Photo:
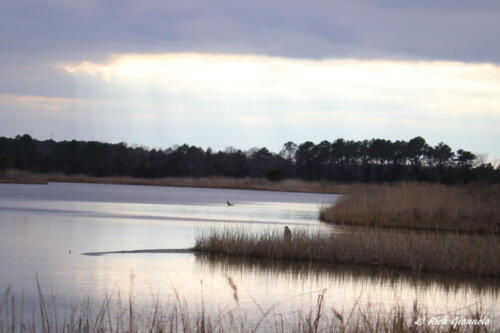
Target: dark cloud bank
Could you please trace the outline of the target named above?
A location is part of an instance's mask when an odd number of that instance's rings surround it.
[[[309,58],[339,57],[448,60],[500,63],[500,44],[497,39],[500,34],[500,3],[496,1],[312,1],[155,1],[35,1],[5,0],[0,5],[0,29],[1,59],[4,64],[63,61],[99,60],[111,53],[132,52],[142,53],[182,51],[261,54],[277,56]]]

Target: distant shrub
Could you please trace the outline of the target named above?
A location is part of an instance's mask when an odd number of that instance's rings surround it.
[[[6,169],[7,171],[8,164],[8,160],[6,156],[4,155],[0,155],[0,173],[5,173]]]
[[[281,181],[284,177],[283,171],[280,169],[271,169],[271,170],[267,172],[266,177],[268,179],[271,181],[275,181],[276,182]]]

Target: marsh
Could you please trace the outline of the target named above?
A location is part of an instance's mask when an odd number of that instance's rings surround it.
[[[66,309],[73,304],[79,304],[87,297],[98,302],[105,294],[120,291],[125,294],[132,290],[137,304],[149,304],[154,294],[171,300],[177,292],[190,303],[199,304],[201,297],[216,310],[234,302],[227,276],[231,277],[239,292],[239,305],[251,315],[259,312],[258,307],[290,310],[315,306],[316,296],[326,288],[325,304],[341,309],[350,309],[355,304],[374,304],[378,307],[390,308],[397,300],[410,308],[415,298],[431,312],[440,313],[460,309],[468,314],[469,307],[479,303],[498,317],[499,290],[497,280],[477,278],[477,283],[465,278],[438,279],[421,277],[399,273],[388,278],[379,270],[355,271],[337,266],[332,272],[325,265],[296,269],[291,264],[285,269],[277,269],[276,265],[242,264],[203,260],[190,253],[154,253],[112,254],[101,256],[81,256],[81,252],[177,248],[188,248],[194,245],[196,234],[203,230],[222,227],[257,231],[264,230],[278,230],[281,234],[286,224],[292,231],[312,227],[341,232],[342,228],[319,222],[319,207],[335,202],[338,195],[222,189],[90,184],[51,183],[44,185],[0,184],[0,288],[10,285],[17,296],[23,293],[27,309],[37,302],[35,278],[37,272],[43,289],[56,298],[59,307]],[[236,204],[228,208],[226,200]]]

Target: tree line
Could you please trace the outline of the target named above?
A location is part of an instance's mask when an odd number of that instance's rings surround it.
[[[165,177],[196,177],[217,176],[240,177],[265,177],[277,181],[288,178],[296,178],[306,180],[327,180],[341,182],[366,182],[419,181],[439,182],[449,184],[475,182],[500,183],[500,168],[480,160],[471,152],[460,149],[455,152],[446,144],[442,142],[432,147],[421,137],[416,137],[408,141],[394,141],[377,139],[358,141],[340,139],[330,142],[325,140],[317,144],[309,141],[299,144],[287,141],[279,153],[270,152],[267,148],[254,148],[245,151],[229,147],[222,151],[215,151],[185,144],[161,150],[130,146],[124,143],[112,144],[93,141],[70,141],[36,140],[26,134],[12,138],[0,137],[0,169],[13,168],[43,173],[60,172],[67,174],[84,174],[94,176],[128,176],[152,178]]]

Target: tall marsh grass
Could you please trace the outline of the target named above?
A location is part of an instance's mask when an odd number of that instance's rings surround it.
[[[22,298],[16,297],[7,287],[0,301],[0,333],[122,333],[137,333],[198,332],[202,333],[223,332],[274,332],[278,333],[293,332],[301,333],[332,332],[371,332],[375,333],[382,332],[492,332],[499,326],[495,318],[479,306],[471,307],[467,316],[451,313],[439,315],[451,318],[463,318],[475,324],[463,325],[456,325],[452,322],[441,325],[430,325],[428,321],[431,315],[415,301],[411,310],[397,304],[388,309],[376,309],[370,306],[355,305],[350,311],[337,311],[334,307],[328,306],[324,291],[317,296],[315,306],[307,310],[302,308],[289,312],[281,312],[273,308],[261,309],[259,314],[250,318],[238,302],[238,288],[229,277],[228,282],[234,294],[234,305],[217,309],[208,309],[202,296],[199,304],[188,304],[177,292],[174,300],[162,302],[158,295],[144,310],[137,307],[132,296],[122,301],[119,297],[105,295],[100,304],[93,306],[88,300],[66,310],[58,307],[54,299],[46,298],[38,285],[38,304],[32,309],[28,309]]]
[[[452,187],[439,184],[411,183],[392,184],[374,185],[354,188],[346,195],[330,206],[322,208],[320,212],[320,219],[326,222],[337,224],[417,229],[447,231],[494,233],[500,233],[500,185],[480,186],[458,186]]]
[[[283,259],[382,266],[408,269],[415,271],[429,271],[470,275],[500,276],[500,246],[499,237],[492,235],[467,235],[426,232],[387,230],[374,230],[359,232],[329,233],[322,230],[302,230],[294,231],[290,243],[285,240],[282,233],[277,231],[257,232],[246,231],[242,229],[215,229],[198,234],[193,250],[203,252],[256,258]]]

